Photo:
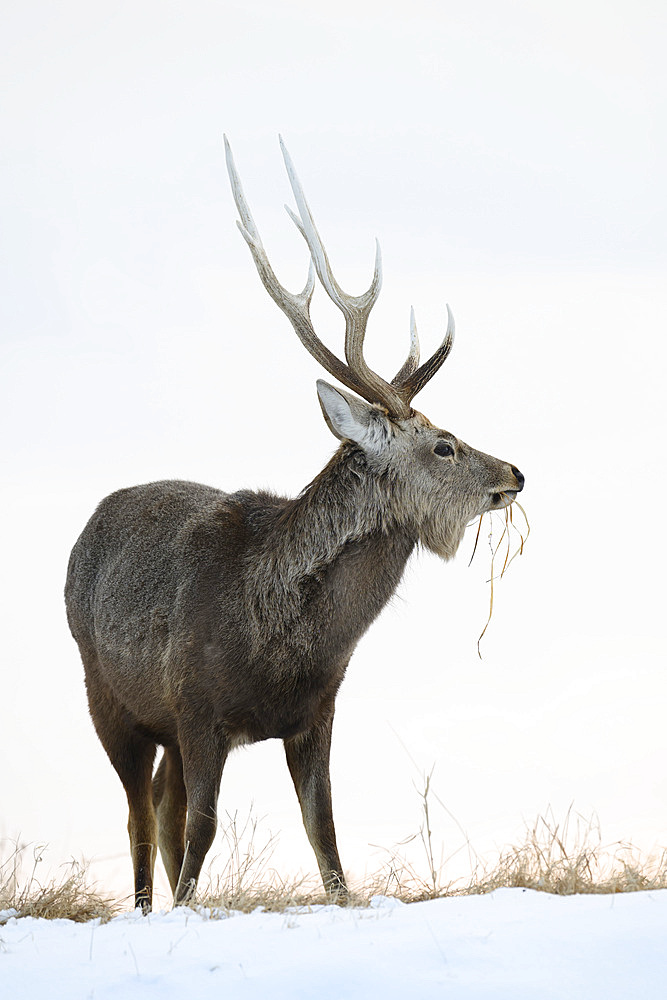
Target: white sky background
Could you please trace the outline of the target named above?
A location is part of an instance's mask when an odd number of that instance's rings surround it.
[[[80,660],[65,621],[62,590],[69,549],[100,498],[119,487],[160,478],[189,478],[231,489],[266,485],[293,495],[320,470],[336,445],[320,416],[314,385],[320,371],[262,288],[240,234],[224,166],[222,131],[229,135],[251,207],[279,276],[294,290],[304,283],[308,256],[282,205],[291,198],[275,135],[285,136],[342,287],[357,293],[370,282],[375,235],[384,249],[384,288],[369,327],[367,357],[385,377],[394,374],[407,350],[409,306],[415,304],[424,354],[442,339],[445,300],[451,303],[459,331],[453,356],[416,402],[429,418],[475,446],[518,464],[528,480],[522,500],[534,529],[524,555],[497,588],[494,615],[478,660],[475,641],[487,617],[489,559],[484,549],[467,569],[474,532],[450,566],[424,554],[411,563],[398,597],[360,644],[339,698],[333,754],[334,803],[343,864],[357,874],[381,864],[382,851],[420,826],[419,798],[412,783],[435,764],[434,789],[482,854],[517,837],[539,811],[598,811],[604,839],[630,838],[646,850],[667,843],[664,710],[665,465],[662,454],[666,312],[664,4],[654,3],[337,3],[135,3],[6,3],[0,60],[3,83],[1,194],[3,212],[2,371],[2,693],[0,833],[52,844],[53,857],[112,857],[96,869],[114,888],[131,886],[124,795],[88,720]],[[250,806],[281,839],[277,864],[314,869],[279,743],[270,742],[233,755],[223,777],[221,808],[244,815]],[[320,291],[314,316],[331,347],[342,350],[341,319]],[[434,835],[448,855],[463,844],[462,833],[437,803],[432,803]]]

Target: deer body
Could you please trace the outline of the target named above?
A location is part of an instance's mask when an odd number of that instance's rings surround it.
[[[95,651],[101,675],[127,713],[158,743],[176,742],[183,700],[197,704],[198,724],[206,704],[213,720],[223,723],[226,740],[235,745],[272,738],[287,739],[308,728],[334,696],[355,645],[396,588],[417,537],[395,530],[384,534],[377,525],[353,524],[355,508],[337,511],[338,534],[327,537],[327,551],[315,552],[308,529],[319,530],[321,517],[333,513],[324,497],[289,500],[262,493],[227,494],[199,484],[175,481],[154,483],[117,492],[101,503],[72,552],[67,593],[71,626],[78,643]],[[297,519],[303,532],[301,560],[287,547],[280,553],[280,539]]]
[[[234,746],[274,738],[282,739],[306,827],[326,888],[341,901],[347,892],[334,832],[329,774],[329,755],[335,698],[354,647],[396,589],[410,554],[419,542],[446,559],[452,557],[470,520],[484,511],[507,506],[524,484],[516,467],[474,450],[412,409],[408,401],[443,362],[451,345],[451,329],[434,357],[419,368],[414,325],[411,352],[399,375],[389,384],[367,368],[360,352],[366,318],[379,288],[379,262],[370,292],[355,299],[344,296],[333,278],[297,180],[292,180],[301,214],[299,224],[323,284],[347,317],[346,366],[316,339],[307,315],[314,275],[300,296],[292,296],[279,286],[265,256],[231,161],[230,175],[245,235],[265,286],[291,320],[299,337],[328,370],[367,401],[318,381],[320,404],[329,427],[342,443],[329,464],[296,499],[259,492],[226,493],[194,483],[170,481],[124,489],[103,500],[73,548],[66,585],[68,619],[83,659],[90,709],[96,730],[127,792],[136,904],[150,909],[154,861],[158,844],[177,903],[191,896],[215,832],[218,791],[225,759]],[[155,776],[153,766],[157,744],[166,748]]]

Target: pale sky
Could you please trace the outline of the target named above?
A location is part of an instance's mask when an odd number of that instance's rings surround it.
[[[451,565],[424,554],[412,560],[398,596],[358,647],[339,697],[332,760],[335,812],[343,866],[357,874],[380,865],[382,851],[419,829],[419,775],[435,766],[433,788],[482,855],[515,839],[546,806],[598,814],[604,840],[631,839],[646,851],[667,843],[664,629],[665,534],[662,526],[665,332],[665,7],[657,2],[340,4],[162,2],[6,3],[0,28],[3,242],[1,320],[3,627],[0,834],[51,845],[51,857],[113,858],[94,868],[116,891],[130,890],[125,796],[88,719],[81,665],[65,621],[62,589],[69,550],[100,498],[116,488],[161,478],[189,478],[228,489],[265,486],[293,495],[316,475],[335,447],[317,405],[314,382],[322,374],[262,288],[237,227],[224,164],[222,132],[228,133],[248,198],[276,271],[288,287],[301,288],[307,269],[306,249],[282,207],[291,197],[276,138],[284,135],[341,284],[355,294],[369,283],[376,235],[384,253],[384,287],[369,328],[367,357],[381,375],[393,375],[407,349],[410,304],[415,306],[424,353],[440,342],[447,301],[457,318],[457,345],[443,370],[415,402],[430,418],[476,447],[516,463],[528,480],[522,499],[533,529],[524,554],[496,589],[494,614],[478,660],[476,643],[488,610],[488,549],[468,569],[473,533]],[[221,812],[255,812],[280,839],[277,865],[315,870],[279,744],[271,742],[235,754],[223,774]],[[342,322],[321,293],[313,311],[324,339],[340,351]],[[446,856],[465,842],[456,824],[438,804],[431,819]]]

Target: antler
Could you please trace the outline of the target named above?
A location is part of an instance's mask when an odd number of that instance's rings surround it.
[[[396,385],[404,398],[411,401],[414,397],[438,371],[448,356],[453,346],[455,331],[454,317],[448,303],[446,307],[448,320],[445,336],[441,344],[430,358],[419,367],[419,344],[414,312],[411,307],[411,344],[409,354],[404,364],[392,381],[392,385]]]
[[[451,350],[454,332],[453,318],[448,306],[448,326],[444,341],[431,358],[419,368],[419,346],[413,310],[411,314],[411,346],[407,360],[390,384],[368,367],[363,356],[363,344],[370,312],[379,294],[382,279],[380,247],[376,240],[376,254],[373,278],[369,289],[360,296],[347,295],[340,287],[333,274],[324,245],[319,235],[291,159],[281,137],[280,144],[288,175],[299,212],[299,217],[286,205],[288,213],[306,241],[312,257],[306,286],[300,294],[289,293],[279,282],[270,264],[245,198],[228,141],[225,135],[226,162],[235,201],[241,220],[237,224],[248,245],[264,287],[292,324],[298,337],[309,352],[336,379],[370,402],[382,404],[392,416],[402,418],[410,415],[412,398],[438,370]],[[345,343],[346,364],[333,354],[316,335],[309,312],[314,286],[315,271],[330,298],[343,314],[346,322]]]

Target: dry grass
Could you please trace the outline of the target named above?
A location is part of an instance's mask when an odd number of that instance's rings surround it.
[[[500,888],[519,887],[560,895],[617,893],[667,888],[667,851],[656,857],[647,857],[627,843],[603,844],[597,821],[576,815],[570,807],[561,823],[557,821],[550,808],[528,828],[523,841],[502,851],[491,865],[481,862],[467,842],[472,873],[467,880],[447,881],[444,876],[446,863],[436,865],[430,804],[432,799],[441,804],[431,787],[431,775],[427,775],[419,793],[422,800],[422,825],[418,832],[387,853],[388,858],[379,871],[360,882],[350,881],[350,906],[368,906],[373,896],[384,895],[409,903],[445,897],[488,893]],[[194,908],[204,907],[212,915],[235,911],[250,912],[258,907],[274,911],[283,911],[292,907],[308,907],[329,902],[317,880],[304,878],[285,881],[270,867],[273,838],[257,849],[257,823],[249,820],[240,831],[233,819],[224,834],[230,850],[224,869],[200,894]],[[412,841],[420,841],[425,865],[421,870],[406,860],[400,850]]]
[[[241,823],[237,815],[229,816],[227,824],[222,830],[224,853],[213,859],[206,875],[200,881],[196,900],[192,905],[196,908],[202,906],[212,912],[251,912],[259,907],[271,911],[282,911],[292,906],[312,905],[327,901],[324,893],[313,879],[305,877],[282,878],[271,864],[277,838],[270,834],[262,842],[257,818],[251,815]],[[210,873],[213,867],[217,868],[217,874]]]
[[[477,640],[478,654],[481,660],[481,642],[489,626],[493,614],[494,602],[494,583],[496,579],[501,579],[516,557],[522,555],[531,530],[525,510],[519,502],[515,500],[501,511],[488,512],[489,529],[488,534],[488,544],[490,552],[490,579],[489,610],[486,622]],[[468,565],[471,565],[476,553],[483,522],[487,514],[480,515],[472,554]],[[520,511],[524,522],[520,529],[514,521],[514,506]],[[499,518],[502,531],[498,541],[494,538],[494,527]],[[502,568],[497,572],[497,558],[502,558]],[[512,552],[513,541],[516,546]]]
[[[212,861],[207,874],[201,877],[196,900],[191,905],[196,909],[203,908],[212,915],[223,915],[233,911],[248,913],[259,907],[267,911],[282,912],[294,907],[304,908],[332,903],[322,887],[319,875],[296,876],[286,879],[272,866],[272,858],[277,839],[271,835],[262,840],[258,820],[251,816],[241,823],[237,815],[227,817],[227,825],[221,830],[225,846],[224,853]],[[413,879],[413,872],[391,851],[391,860],[378,873],[362,882],[350,882],[348,903],[352,906],[367,907],[372,897],[378,895],[388,895],[412,901],[414,894],[407,886]],[[419,896],[423,899],[423,886],[419,886]]]
[[[493,864],[484,864],[468,845],[472,875],[466,880],[448,881],[443,877],[447,864],[436,864],[431,823],[430,799],[440,802],[431,788],[429,774],[421,790],[423,820],[420,831],[387,853],[387,860],[376,874],[350,884],[349,906],[366,907],[377,894],[410,903],[449,896],[482,894],[506,887],[520,887],[559,895],[620,893],[667,888],[667,851],[656,857],[646,857],[629,844],[603,845],[598,823],[576,815],[571,808],[559,823],[548,809],[526,832],[523,841],[500,852]],[[223,870],[203,878],[193,908],[216,918],[234,912],[251,912],[256,909],[283,912],[293,907],[308,908],[330,902],[315,877],[284,879],[270,866],[276,839],[270,836],[261,843],[256,819],[250,818],[242,824],[233,816],[223,832],[226,850]],[[103,923],[128,906],[105,898],[87,884],[85,869],[72,861],[60,878],[42,885],[35,874],[42,857],[37,849],[28,878],[21,879],[21,867],[25,867],[26,847],[16,847],[10,857],[0,865],[0,925],[14,915],[87,921],[99,917]],[[425,872],[406,861],[400,850],[412,841],[422,841]]]
[[[608,894],[667,888],[667,853],[664,849],[659,856],[646,857],[630,844],[619,842],[609,845],[603,844],[597,820],[574,815],[571,808],[561,823],[557,822],[550,809],[528,829],[523,843],[502,852],[492,868],[478,867],[469,885],[463,890],[466,894],[487,893],[502,887],[520,887],[561,895],[586,894]]]
[[[98,918],[105,923],[120,910],[120,906],[102,895],[88,884],[85,866],[73,861],[62,867],[61,874],[42,883],[37,875],[42,859],[43,847],[33,847],[31,864],[28,864],[28,846],[13,843],[4,861],[0,861],[0,925],[12,917],[40,917],[48,919],[63,918],[79,922],[84,922]]]

